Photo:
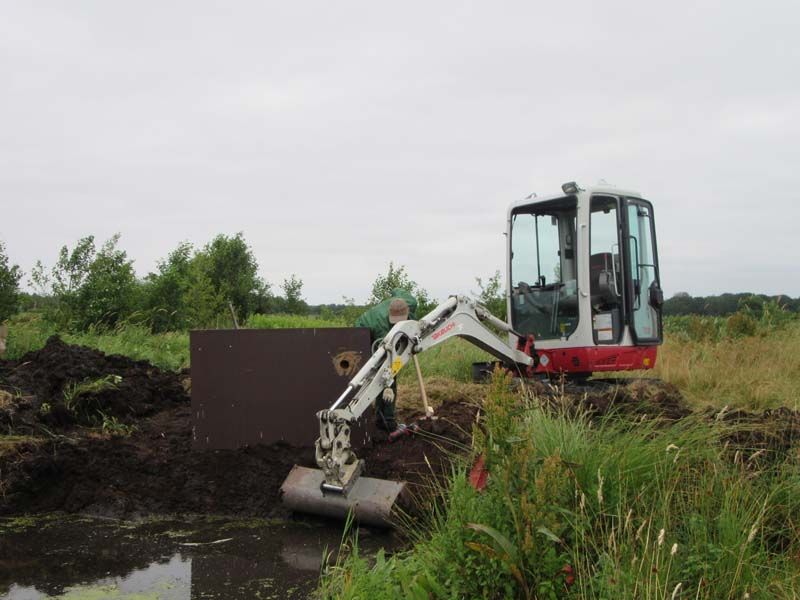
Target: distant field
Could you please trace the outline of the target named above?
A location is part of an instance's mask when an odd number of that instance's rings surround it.
[[[800,322],[792,321],[773,328],[760,327],[751,335],[733,336],[725,331],[725,319],[690,319],[678,317],[666,319],[666,337],[654,371],[633,374],[660,378],[677,386],[689,402],[697,406],[725,406],[758,409],[784,406],[800,409]],[[62,334],[65,341],[97,348],[107,353],[117,353],[149,361],[163,368],[177,370],[189,366],[188,332],[153,334],[143,325],[125,324],[110,332],[96,331]],[[469,382],[472,362],[491,360],[491,356],[461,339],[456,338],[419,356],[424,376]],[[55,327],[37,314],[27,313],[15,317],[10,324],[7,358],[20,358],[25,352],[42,347],[47,337],[56,333]],[[305,316],[280,315],[254,315],[246,325],[257,328],[342,327],[345,322]],[[415,381],[414,369],[409,366],[400,374],[400,382],[409,384]]]
[[[673,333],[668,335],[652,375],[676,385],[690,403],[697,405],[725,406],[758,409],[784,406],[800,410],[800,323],[794,322],[783,329],[745,337],[723,339],[719,341],[704,340],[692,341]]]

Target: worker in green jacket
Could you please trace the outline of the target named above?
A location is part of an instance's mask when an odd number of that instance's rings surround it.
[[[355,326],[360,327],[367,327],[370,331],[371,342],[373,353],[376,348],[376,342],[382,341],[394,325],[398,322],[415,318],[417,303],[416,299],[407,291],[396,287],[392,292],[392,297],[385,300],[363,313],[356,321]],[[376,410],[377,426],[389,432],[394,431],[397,427],[395,412],[395,405],[397,397],[397,385],[396,380],[391,387],[391,394],[386,394],[389,398],[382,394],[376,401]]]

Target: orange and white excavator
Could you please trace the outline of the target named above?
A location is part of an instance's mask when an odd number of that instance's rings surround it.
[[[386,524],[405,484],[361,476],[365,464],[355,454],[350,443],[351,426],[379,396],[393,402],[392,384],[400,370],[417,354],[459,336],[486,350],[520,377],[534,377],[554,374],[583,379],[595,372],[648,369],[655,365],[657,349],[662,340],[661,291],[652,205],[638,193],[606,185],[582,189],[573,181],[562,186],[562,193],[540,198],[533,195],[510,205],[507,222],[507,322],[495,317],[482,305],[465,296],[452,296],[421,319],[397,322],[331,407],[318,413],[320,435],[315,444],[318,469],[295,466],[281,487],[284,504],[297,511],[344,518],[351,510],[363,523]]]

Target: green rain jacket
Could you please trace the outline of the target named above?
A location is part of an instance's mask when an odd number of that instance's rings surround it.
[[[417,308],[417,300],[406,290],[399,288],[392,289],[392,296],[364,312],[355,322],[355,327],[366,327],[370,329],[372,344],[375,340],[382,339],[386,336],[393,325],[389,323],[389,306],[393,298],[400,298],[406,301],[409,307],[409,320],[416,319],[415,313]]]

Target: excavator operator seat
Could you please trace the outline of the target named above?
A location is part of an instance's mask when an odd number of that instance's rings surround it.
[[[617,290],[619,289],[618,282],[615,282],[616,272],[615,266],[611,264],[615,257],[609,252],[604,252],[591,255],[590,260],[590,288],[591,292],[592,306],[598,309],[605,309],[618,304]]]

